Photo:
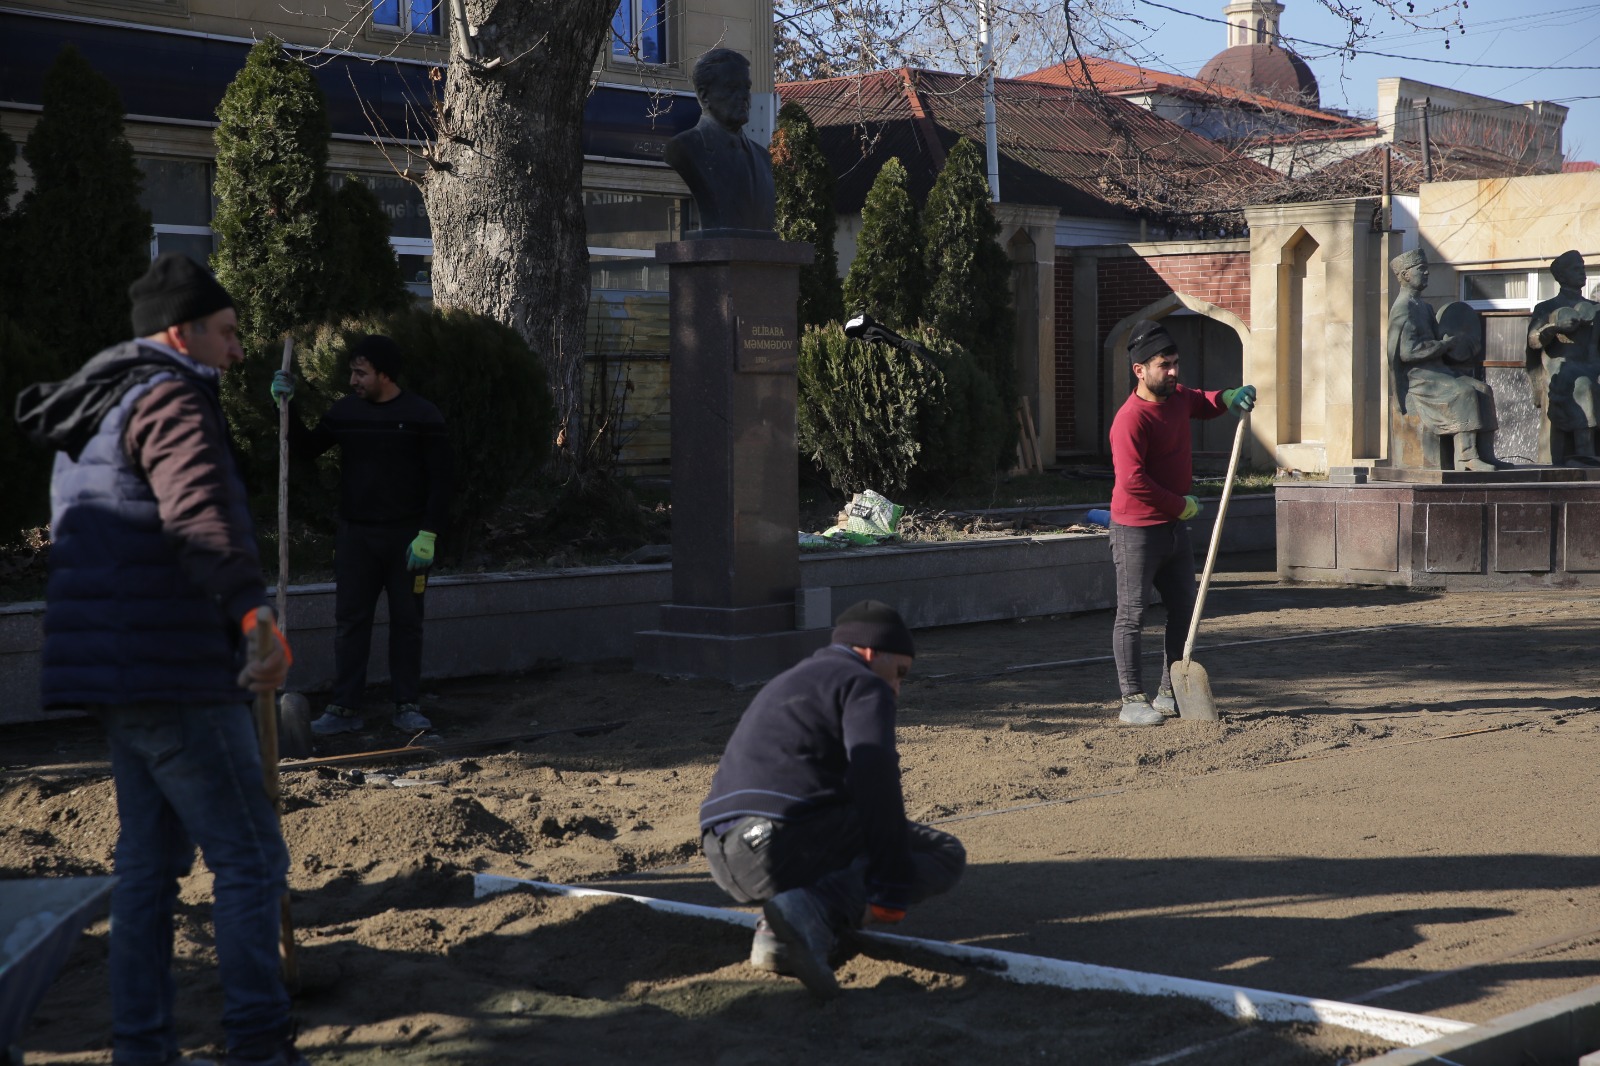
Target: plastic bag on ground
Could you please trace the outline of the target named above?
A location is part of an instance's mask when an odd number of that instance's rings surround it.
[[[841,515],[842,522],[821,534],[833,540],[863,545],[883,544],[898,540],[897,527],[905,509],[870,489],[855,494]]]

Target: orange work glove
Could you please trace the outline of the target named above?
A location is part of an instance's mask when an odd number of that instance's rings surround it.
[[[274,639],[270,654],[264,659],[256,659],[253,654],[248,656],[246,663],[238,678],[239,685],[257,693],[274,691],[283,686],[289,666],[293,664],[292,651],[276,620],[272,618],[269,622]],[[247,640],[251,639],[258,626],[257,610],[251,610],[241,619],[241,630]]]

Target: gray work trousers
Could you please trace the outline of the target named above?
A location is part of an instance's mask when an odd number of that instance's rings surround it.
[[[1175,521],[1152,526],[1125,526],[1112,521],[1110,541],[1116,573],[1117,606],[1113,629],[1113,652],[1122,696],[1144,693],[1142,677],[1142,615],[1152,598],[1152,589],[1159,593],[1167,615],[1160,689],[1171,688],[1170,664],[1181,659],[1196,595],[1195,566],[1187,524]]]

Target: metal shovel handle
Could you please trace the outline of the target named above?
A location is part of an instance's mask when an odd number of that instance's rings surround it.
[[[1233,489],[1234,478],[1249,419],[1250,412],[1246,411],[1239,420],[1232,447],[1223,493],[1220,500],[1202,576],[1192,614],[1182,659],[1187,664],[1191,659],[1194,645],[1219,547],[1224,520]]]

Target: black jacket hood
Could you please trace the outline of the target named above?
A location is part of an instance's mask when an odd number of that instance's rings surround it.
[[[100,352],[74,374],[62,381],[33,384],[17,395],[15,417],[23,433],[36,444],[66,452],[75,461],[108,412],[113,409],[129,389],[161,373],[176,372],[194,376],[183,364],[157,349],[131,340]]]

